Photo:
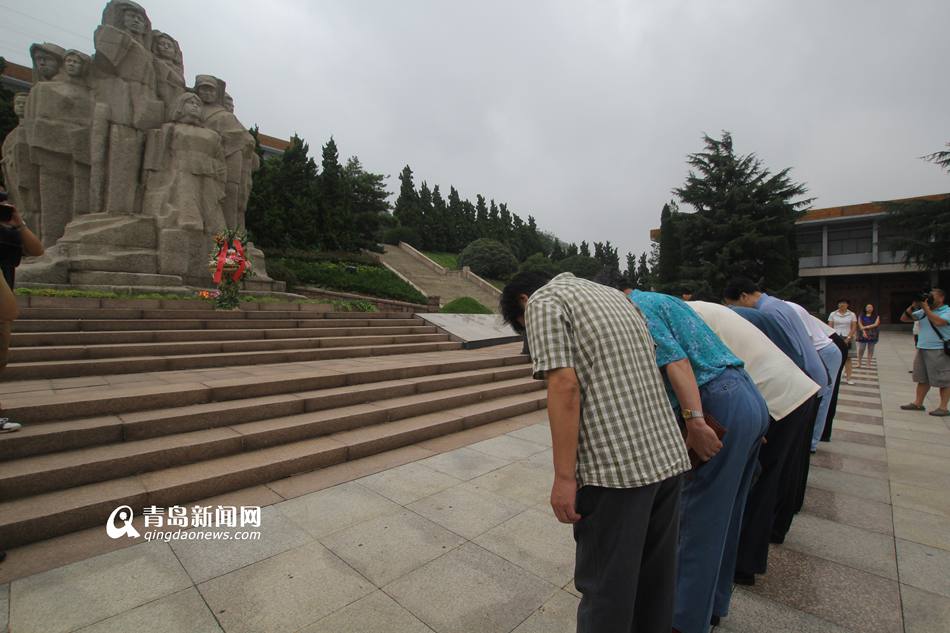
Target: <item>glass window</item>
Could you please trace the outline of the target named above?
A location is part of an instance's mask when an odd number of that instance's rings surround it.
[[[853,225],[841,227],[828,227],[828,248],[829,256],[868,253],[872,252],[872,225]]]
[[[820,257],[822,254],[822,233],[821,229],[811,229],[800,232],[797,237],[798,257]]]

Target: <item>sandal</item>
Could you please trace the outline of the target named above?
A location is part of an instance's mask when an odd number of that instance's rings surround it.
[[[906,410],[921,411],[926,410],[924,406],[913,403],[908,403],[910,404],[901,405],[899,409]]]
[[[942,409],[938,408],[933,410],[929,412],[929,415],[937,417],[945,417],[950,416],[950,412],[946,409]]]

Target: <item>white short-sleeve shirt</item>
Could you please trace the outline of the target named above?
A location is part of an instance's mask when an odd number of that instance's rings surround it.
[[[842,314],[836,309],[828,317],[828,321],[836,332],[843,338],[848,338],[851,334],[852,323],[857,322],[857,317],[853,312],[849,310]]]
[[[779,421],[791,413],[819,390],[819,386],[813,381],[779,348],[758,328],[728,307],[713,303],[698,301],[687,302],[736,356],[743,360],[747,371],[765,400],[772,418]]]

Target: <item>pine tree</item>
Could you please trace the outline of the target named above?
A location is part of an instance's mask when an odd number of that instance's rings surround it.
[[[445,252],[448,248],[454,228],[448,220],[448,212],[446,204],[442,196],[438,185],[435,185],[432,190],[431,201],[431,207],[426,224],[426,232],[423,237],[424,241],[428,237],[428,248],[433,251],[440,252]]]
[[[317,181],[318,235],[318,242],[323,249],[334,251],[347,251],[356,249],[357,240],[354,233],[343,169],[339,161],[339,152],[332,136],[322,149],[321,171]]]
[[[550,258],[553,262],[557,262],[565,258],[565,254],[560,242],[558,239],[554,239],[553,246],[550,256]]]
[[[637,266],[637,259],[634,253],[628,252],[626,255],[626,270],[624,271],[623,280],[626,285],[633,289],[641,288]]]
[[[676,283],[680,276],[680,268],[683,263],[681,252],[677,221],[680,217],[675,201],[671,201],[663,206],[661,213],[661,228],[659,244],[659,259],[657,271],[657,281],[663,287]]]
[[[400,191],[393,210],[393,215],[400,225],[416,229],[420,227],[422,218],[419,210],[418,195],[413,182],[413,173],[409,165],[406,165],[400,174]]]
[[[646,252],[645,252],[640,255],[637,265],[637,280],[639,284],[639,288],[643,290],[650,290],[653,286],[653,280],[654,275],[649,265]]]
[[[353,231],[356,237],[356,248],[372,248],[378,241],[378,233],[388,220],[390,222],[389,213],[388,192],[385,186],[386,175],[365,172],[358,157],[349,158],[344,168],[344,175],[349,203],[353,219]]]
[[[772,174],[753,153],[743,156],[735,154],[731,135],[724,131],[720,140],[704,135],[705,151],[689,155],[690,172],[684,185],[674,190],[681,202],[692,206],[696,213],[682,214],[675,220],[681,243],[690,245],[688,265],[680,268],[681,281],[689,281],[696,291],[708,291],[718,296],[729,277],[738,274],[763,281],[766,288],[780,288],[796,279],[798,262],[795,244],[795,222],[810,204],[812,199],[801,198],[807,191],[805,184],[793,182],[789,177],[790,167]],[[661,245],[661,263],[666,256]]]
[[[579,254],[585,257],[591,257],[590,247],[586,241],[582,241],[579,250]]]
[[[574,257],[580,254],[577,244],[572,242],[567,247],[565,251],[565,258]]]
[[[481,194],[477,194],[475,207],[476,213],[475,223],[477,238],[486,238],[491,236],[488,218],[488,210],[486,204],[485,199]]]

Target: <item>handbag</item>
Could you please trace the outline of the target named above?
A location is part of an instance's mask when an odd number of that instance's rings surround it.
[[[728,430],[720,424],[710,413],[704,413],[704,422],[716,433],[717,438],[721,440]],[[696,454],[694,450],[690,448],[688,454],[690,460],[691,466],[694,471],[698,469],[706,463]],[[681,430],[685,441],[687,433],[685,426]]]

